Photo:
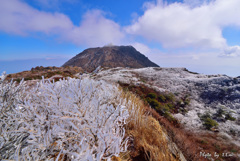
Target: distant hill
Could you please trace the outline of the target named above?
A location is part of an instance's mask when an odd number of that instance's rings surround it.
[[[98,66],[105,67],[112,67],[110,68],[117,67],[128,67],[133,68],[154,67],[159,67],[158,65],[152,62],[145,56],[135,49],[134,47],[130,46],[106,46],[104,47],[90,48],[85,50],[74,57],[68,61],[63,65],[63,67],[68,66],[76,66],[80,67],[84,70],[88,71],[92,71],[98,67]]]

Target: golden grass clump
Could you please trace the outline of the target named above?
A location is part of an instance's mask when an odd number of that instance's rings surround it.
[[[129,116],[129,121],[126,126],[126,134],[130,139],[128,151],[128,155],[133,159],[130,160],[137,161],[173,161],[177,160],[173,156],[168,147],[168,142],[165,134],[162,128],[157,120],[150,115],[147,111],[147,109],[142,100],[133,94],[129,92],[122,92],[122,97],[124,97],[128,103],[127,106],[129,110],[130,118]],[[125,156],[124,161],[127,157]],[[126,159],[129,160],[131,159]]]

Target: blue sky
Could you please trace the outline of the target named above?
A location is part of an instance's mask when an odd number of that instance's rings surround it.
[[[0,71],[7,71],[7,73],[12,73],[30,69],[35,66],[60,66],[66,61],[88,47],[97,47],[110,44],[119,45],[131,45],[144,54],[151,60],[162,67],[185,67],[192,71],[207,74],[226,74],[230,76],[240,76],[240,0],[234,0],[146,0],[120,0],[118,1],[108,0],[13,0],[0,0]]]

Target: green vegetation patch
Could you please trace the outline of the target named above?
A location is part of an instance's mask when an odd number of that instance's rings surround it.
[[[230,111],[228,111],[224,110],[224,106],[222,107],[220,107],[216,112],[214,115],[216,119],[222,119],[224,121],[228,120],[232,121],[236,121],[236,118],[232,116],[232,112]]]
[[[232,116],[230,112],[228,112],[225,116],[226,121],[227,120],[234,121],[236,120],[236,118]]]
[[[203,114],[200,118],[202,122],[204,127],[208,130],[211,130],[214,126],[215,128],[219,125],[218,124],[215,120],[213,120],[210,114],[208,113],[204,113],[206,114]]]
[[[154,109],[161,115],[168,119],[170,122],[177,123],[177,120],[170,114],[173,113],[180,113],[178,112],[184,113],[182,112],[186,113],[188,111],[185,108],[190,102],[188,95],[184,96],[181,98],[180,99],[176,97],[173,93],[167,92],[158,92],[144,85],[136,85],[118,82],[121,87],[125,90],[130,91],[133,93],[137,94],[143,101],[144,99],[145,104],[149,105]]]

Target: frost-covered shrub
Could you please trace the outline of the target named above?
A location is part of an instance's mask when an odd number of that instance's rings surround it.
[[[15,84],[17,83],[12,81],[8,82],[5,80],[7,76],[5,72],[4,71],[0,77],[0,105],[1,115],[4,115],[4,113],[11,111],[16,108],[16,105],[21,101],[24,96],[25,86],[23,80],[21,81],[19,85],[17,85]]]
[[[13,133],[10,131],[15,131],[17,130],[20,123],[15,120],[20,120],[21,114],[18,113],[18,104],[22,103],[22,101],[24,97],[25,85],[23,81],[23,79],[18,86],[15,82],[11,81],[9,82],[5,80],[6,76],[7,76],[5,72],[0,77],[0,159],[4,156],[8,157],[14,154],[16,149],[15,144],[19,140],[23,139],[24,135],[19,134],[18,132],[13,132]]]
[[[125,138],[125,131],[123,127],[129,115],[128,110],[125,105],[127,105],[127,101],[120,96],[118,87],[106,83],[102,81],[94,81],[90,79],[70,79],[63,80],[53,83],[43,80],[37,85],[37,87],[26,93],[25,99],[21,98],[18,102],[12,105],[12,111],[9,111],[3,120],[3,115],[1,112],[0,133],[1,142],[0,149],[2,159],[27,160],[56,160],[63,159],[88,161],[106,159],[110,160],[113,155],[118,156],[120,152],[126,151],[128,138]],[[1,104],[2,109],[7,107]],[[3,94],[5,90],[1,88]],[[4,85],[9,87],[9,84]]]

